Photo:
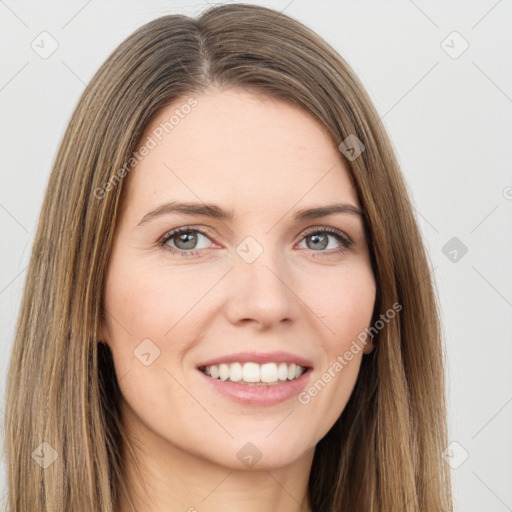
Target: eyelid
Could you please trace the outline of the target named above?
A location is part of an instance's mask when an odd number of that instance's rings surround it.
[[[192,225],[185,226],[169,230],[162,236],[158,240],[158,245],[163,245],[171,238],[183,232],[192,231],[197,231],[206,236],[212,239],[213,235],[213,230],[204,225],[200,227]]]
[[[339,229],[326,226],[314,226],[312,227],[305,230],[307,231],[301,231],[300,235],[304,238],[309,235],[318,232],[324,232],[339,236],[345,240],[348,245],[353,244],[353,240],[343,231]]]

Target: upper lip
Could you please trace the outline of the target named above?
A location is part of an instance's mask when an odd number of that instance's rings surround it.
[[[279,363],[293,363],[308,368],[313,366],[312,362],[305,358],[288,352],[279,351],[277,352],[243,352],[221,356],[202,362],[197,366],[198,368],[226,363],[226,364],[238,362],[242,363],[249,362],[253,362],[259,364],[274,362]]]

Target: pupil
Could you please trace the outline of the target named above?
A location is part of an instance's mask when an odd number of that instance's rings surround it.
[[[325,249],[327,245],[327,237],[324,235],[315,234],[310,236],[311,240],[317,242],[320,240],[318,239],[323,239],[323,245],[322,243],[320,249]],[[320,246],[316,245],[316,249],[317,248]]]
[[[183,249],[192,249],[196,243],[197,239],[197,235],[196,234],[191,232],[186,232],[188,233],[183,233],[178,236],[178,242],[177,244],[178,248]],[[179,244],[182,244],[183,241],[184,245],[184,246]]]

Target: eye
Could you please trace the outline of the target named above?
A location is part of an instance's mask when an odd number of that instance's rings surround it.
[[[303,235],[302,242],[306,242],[306,247],[316,252],[332,254],[332,252],[325,250],[332,249],[336,253],[340,253],[351,247],[352,241],[342,232],[332,228],[314,228]],[[334,239],[335,241],[333,247],[329,239]],[[336,241],[340,245],[336,246]]]
[[[197,247],[197,244],[201,242],[201,238],[209,240],[206,232],[195,228],[183,227],[185,228],[179,228],[168,233],[158,242],[158,245],[174,253],[182,251],[188,255],[194,255],[193,249],[202,249],[206,248],[208,244],[204,245],[204,239],[203,244]]]
[[[181,253],[184,257],[197,255],[200,249],[204,249],[208,248],[208,241],[211,242],[208,230],[188,227],[182,227],[174,230],[166,234],[159,240],[158,245],[174,254]],[[306,248],[320,255],[328,256],[334,254],[342,253],[351,246],[352,242],[344,233],[335,228],[312,228],[302,235],[301,243],[306,243]],[[336,241],[331,244],[331,240]]]

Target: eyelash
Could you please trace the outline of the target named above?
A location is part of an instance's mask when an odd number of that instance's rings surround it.
[[[330,256],[343,253],[350,248],[353,242],[349,237],[342,232],[333,228],[324,227],[322,228],[312,228],[308,230],[302,235],[301,242],[307,237],[316,234],[322,234],[327,233],[333,236],[341,244],[339,248],[330,251],[320,250],[319,251],[309,250],[313,253],[313,257],[317,257]],[[210,233],[206,230],[197,228],[187,227],[182,227],[171,231],[162,236],[157,244],[159,248],[170,252],[173,254],[181,253],[182,256],[187,257],[195,256],[204,249],[194,250],[184,250],[176,249],[166,245],[169,240],[182,233],[197,232],[209,238],[211,237]]]

